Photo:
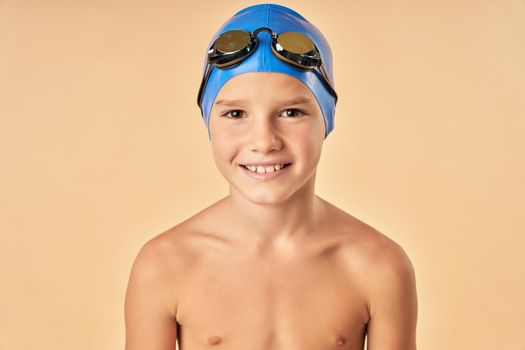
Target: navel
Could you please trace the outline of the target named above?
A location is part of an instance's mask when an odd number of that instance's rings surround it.
[[[346,338],[344,336],[340,336],[336,338],[335,343],[337,346],[341,346],[345,344],[346,342]]]
[[[218,336],[213,336],[208,338],[208,343],[211,345],[215,345],[219,344],[222,340],[222,338]]]

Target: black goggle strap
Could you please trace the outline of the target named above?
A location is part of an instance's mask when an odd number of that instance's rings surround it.
[[[212,69],[211,70],[212,66],[208,63],[207,62],[206,68],[206,72],[201,82],[197,98],[197,103],[201,110],[201,114],[203,114],[203,112],[201,104],[202,95]]]
[[[338,100],[338,96],[334,88],[324,65],[324,64],[321,63],[318,67],[320,71],[324,77],[324,79],[326,82],[328,87],[331,91],[334,98],[334,105],[336,105]]]

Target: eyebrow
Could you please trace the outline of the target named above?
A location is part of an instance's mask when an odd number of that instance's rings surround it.
[[[292,98],[288,100],[284,100],[279,102],[279,104],[291,105],[295,105],[306,104],[313,102],[314,101],[310,98],[300,96],[298,97]],[[233,106],[237,105],[241,105],[249,101],[246,100],[238,99],[231,100],[221,99],[222,100],[218,100],[213,104],[218,105]]]

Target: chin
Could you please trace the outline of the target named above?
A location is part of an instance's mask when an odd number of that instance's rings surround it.
[[[244,193],[245,197],[250,201],[256,204],[263,205],[277,205],[285,201],[288,197],[290,197],[279,191],[272,192],[266,191],[252,191],[247,193]]]
[[[270,191],[267,189],[258,189],[253,187],[241,188],[235,188],[239,194],[243,196],[247,200],[255,204],[262,205],[278,205],[284,202],[289,198],[291,194],[278,190],[274,190]]]

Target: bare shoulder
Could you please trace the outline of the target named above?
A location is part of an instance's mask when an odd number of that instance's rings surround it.
[[[174,318],[176,306],[171,298],[172,294],[173,286],[170,281],[175,266],[172,245],[165,239],[166,235],[159,235],[144,243],[136,255],[131,268],[127,291],[126,302],[126,309],[130,309],[138,303],[134,300],[156,300],[160,303],[159,308],[163,309],[167,315]]]
[[[198,249],[195,249],[207,235],[208,227],[214,227],[208,222],[213,221],[212,216],[216,207],[218,206],[219,202],[204,209],[192,216],[155,236],[145,243],[143,247],[144,255],[151,256],[152,259],[157,259],[159,264],[162,264],[168,268],[172,269],[177,268],[183,268],[184,264],[191,256],[188,256],[197,253]]]
[[[348,228],[347,245],[354,259],[354,263],[359,265],[363,271],[378,273],[382,271],[386,273],[405,274],[410,273],[413,268],[411,261],[404,248],[390,237],[367,224],[361,221],[357,223],[353,222]]]
[[[403,247],[387,235],[381,232],[375,228],[338,208],[334,207],[338,220],[337,230],[341,238],[344,263],[350,270],[353,276],[362,288],[371,312],[377,300],[389,297],[394,293],[406,293],[413,292],[415,288],[415,272],[411,260]]]
[[[126,350],[139,349],[175,349],[177,336],[177,313],[180,295],[183,284],[182,276],[187,264],[186,251],[184,247],[183,231],[178,228],[174,228],[157,235],[143,244],[136,256],[132,265],[127,286],[125,300]]]
[[[361,274],[363,281],[363,287],[366,293],[370,316],[373,317],[380,304],[384,304],[395,299],[403,298],[407,301],[409,297],[415,296],[415,273],[413,265],[409,257],[402,246],[386,235],[373,228],[369,228],[361,246],[361,252],[358,254]]]
[[[189,269],[191,264],[193,267],[195,263],[203,253],[207,244],[222,240],[219,236],[212,233],[216,217],[215,210],[217,202],[183,221],[153,237],[144,244],[139,254],[138,259],[143,260],[145,265],[155,266],[157,271],[164,271],[171,276],[182,279],[183,273]]]
[[[156,299],[162,302],[164,307],[172,318],[176,318],[179,298],[184,285],[184,277],[190,267],[192,256],[191,242],[192,232],[184,225],[177,225],[153,237],[144,243],[136,255],[131,269],[129,285],[128,289],[134,288],[135,284],[144,286],[144,293],[155,293],[155,295],[149,295],[147,299]]]
[[[335,223],[331,230],[341,237],[346,249],[357,259],[368,266],[372,265],[376,266],[395,262],[399,265],[404,265],[410,262],[403,248],[396,242],[388,236],[370,225],[346,212],[332,204],[325,201],[329,207],[330,217],[329,221]]]
[[[383,233],[350,215],[341,214],[340,226],[343,256],[344,265],[350,271],[356,285],[362,293],[368,311],[367,334],[367,349],[371,350],[388,349],[416,350],[416,329],[418,306],[415,274],[413,264],[404,249],[395,241]]]

